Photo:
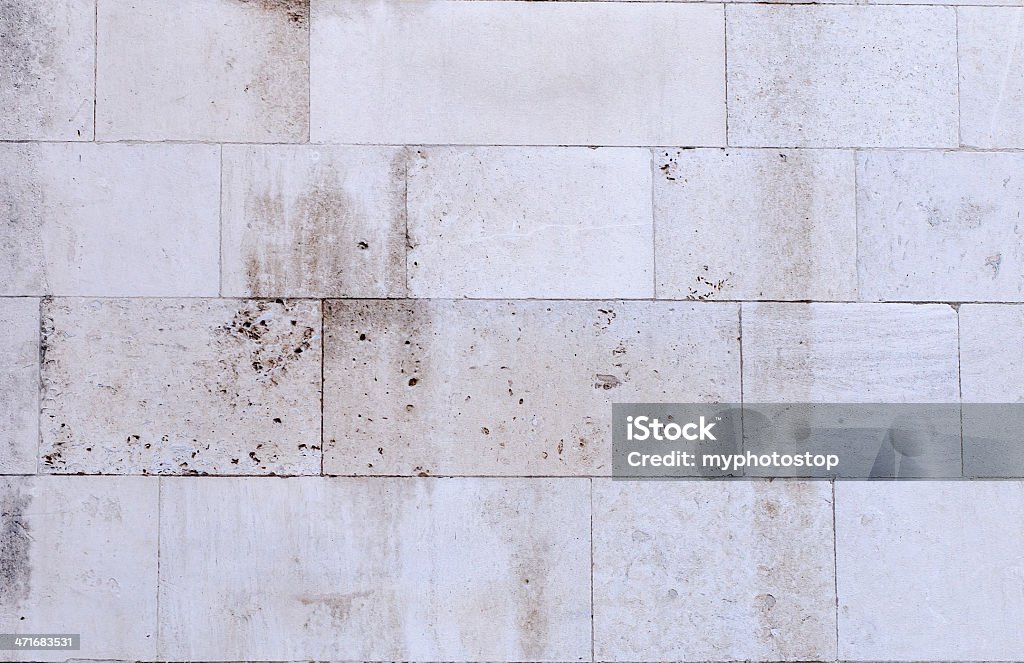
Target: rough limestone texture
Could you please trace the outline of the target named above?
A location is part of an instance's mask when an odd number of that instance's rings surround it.
[[[158,488],[157,481],[139,477],[0,477],[0,632],[24,634],[81,634],[80,651],[3,651],[0,655],[4,661],[63,661],[71,656],[87,659],[120,658],[131,660],[155,660],[157,652]]]
[[[320,470],[320,306],[319,302],[162,299],[101,300],[89,299],[61,299],[44,302],[42,314],[42,471],[51,473],[186,474],[318,474]]]
[[[840,482],[836,484],[836,527],[839,610],[839,660],[880,661],[981,660],[1017,660],[1024,649],[1024,635],[1018,625],[1024,617],[1024,594],[1020,590],[1022,571],[1021,552],[1024,534],[1017,517],[1024,508],[1024,487],[1019,481],[965,482],[912,482],[896,483]]]
[[[952,152],[892,152],[872,151],[858,154],[859,266],[862,298],[869,300],[1021,301],[1024,297],[1024,221],[1020,218],[1024,203],[1024,155],[1013,153]]]
[[[737,305],[656,302],[416,301],[329,302],[325,314],[324,469],[327,474],[410,475],[608,475],[610,471],[610,415],[612,402],[739,402],[739,359]]]
[[[326,479],[180,478],[162,480],[160,605],[161,660],[247,661],[252,660],[589,661],[591,646],[590,581],[590,488],[586,480],[388,479]]]
[[[406,144],[630,145],[722,145],[725,137],[724,23],[722,6],[675,3],[642,3],[438,1],[322,0],[313,4],[311,83],[312,139],[327,142]]]
[[[290,297],[385,297],[405,294],[405,150],[399,148],[311,146],[224,146],[222,289],[223,296]]]
[[[621,482],[594,480],[594,601],[595,661],[628,661],[835,660],[836,639],[831,486],[825,482],[712,482]]]
[[[219,197],[219,147],[203,145],[37,144],[0,144],[0,226],[0,295],[139,296],[216,296],[218,291]]]
[[[653,217],[651,197],[651,156],[648,150],[612,148],[421,148],[410,151],[408,184],[409,250],[407,260],[410,295],[415,297],[562,298],[649,297],[653,296]]]
[[[729,144],[738,146],[885,147],[955,147],[958,143],[956,26],[955,9],[944,7],[900,7],[727,5]]]
[[[744,303],[742,308],[744,402],[777,403],[781,402],[954,403],[959,401],[956,311],[949,305]]]
[[[0,440],[0,474],[35,474],[37,462],[36,454],[39,436],[39,401],[38,396],[39,374],[39,300],[30,298],[1,298],[0,303],[0,337],[4,338],[0,350]]]
[[[1024,401],[1024,307],[1005,305],[976,305],[968,304],[960,307],[959,313],[962,398],[965,403],[1012,403]]]
[[[0,0],[0,140],[93,140],[93,130],[95,30],[94,26],[95,0]]]
[[[958,10],[961,132],[963,144],[985,148],[1024,148],[1024,78],[1019,74],[1024,61],[1024,8],[990,8],[970,7]]]
[[[299,142],[308,139],[309,0],[100,0],[98,7],[97,108],[97,138],[104,140],[177,140],[273,142]]]
[[[856,298],[856,211],[853,152],[821,150],[663,150],[655,151],[654,199],[658,297],[669,299],[786,300],[851,300]]]

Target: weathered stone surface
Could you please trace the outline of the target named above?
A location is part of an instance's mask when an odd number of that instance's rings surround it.
[[[310,146],[224,146],[223,235],[223,295],[277,297],[385,297],[405,294],[405,151],[400,148]]]
[[[1024,594],[1020,591],[1022,531],[1015,521],[1024,509],[1024,486],[1019,482],[849,482],[836,482],[836,528],[839,610],[839,660],[933,660],[1016,660],[1024,649],[1024,636],[1019,626],[1024,616]]]
[[[612,402],[739,402],[739,355],[736,305],[657,302],[602,302],[384,301],[328,302],[326,313],[324,428],[326,444],[323,470],[329,474],[408,475],[579,475],[611,473],[610,424]]]
[[[43,302],[41,470],[54,473],[105,473],[318,474],[320,470],[320,308],[318,302],[167,299],[100,300],[74,299]]]
[[[258,142],[303,142],[308,136],[309,1],[297,0],[102,0],[98,6],[97,135],[102,139],[241,141]]]
[[[895,7],[731,5],[727,7],[729,143],[736,146],[899,147],[955,147],[958,143],[956,25],[955,10],[947,7]]]
[[[0,0],[0,140],[91,140],[93,136],[93,80],[95,45],[95,0]]]
[[[723,145],[725,136],[724,24],[722,6],[661,3],[531,3],[521,2],[324,0],[313,5],[311,84],[313,141],[398,144],[641,145]]]
[[[835,601],[833,564],[831,488],[827,482],[638,482],[594,481],[594,598],[595,658],[602,661],[835,660]]]
[[[423,148],[411,151],[408,190],[410,251],[407,259],[410,295],[417,297],[568,298],[649,297],[653,295],[653,218],[651,196],[650,152],[642,149],[532,148]]]
[[[869,152],[858,155],[859,262],[861,297],[870,300],[1024,301],[1024,229],[1020,217],[1024,202],[1024,155],[1008,153],[927,152]]]
[[[88,659],[125,657],[130,660],[155,660],[157,652],[157,549],[158,485],[156,479],[137,477],[0,477],[0,632],[26,634],[81,634],[80,651],[2,651],[0,659],[7,661],[63,661],[71,656]]]
[[[817,150],[685,150],[660,149],[654,151],[657,169],[654,176],[657,297],[677,299],[780,300],[856,299],[856,211],[854,193],[854,155],[850,152]]]
[[[29,298],[1,298],[0,303],[0,335],[4,340],[0,350],[0,438],[0,474],[35,474],[37,461],[36,455],[39,437],[39,300]]]
[[[0,153],[0,221],[0,295],[167,296],[215,296],[218,291],[218,249],[219,147],[200,145],[45,144],[1,144]]]
[[[585,479],[304,479],[164,478],[161,523],[161,658],[165,660],[351,660],[590,661],[590,491]]]
[[[946,305],[857,304],[797,304],[755,303],[742,305],[743,363],[744,402],[923,402],[954,403],[958,401],[957,324],[955,309]]]
[[[992,8],[970,7],[958,10],[961,130],[963,144],[986,148],[1024,148],[1024,77],[1020,76],[1024,46],[1024,8]]]
[[[1024,307],[1011,305],[964,305],[959,308],[960,358],[962,395],[964,403],[1014,403],[1024,400]]]

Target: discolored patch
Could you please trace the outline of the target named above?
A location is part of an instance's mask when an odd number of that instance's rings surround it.
[[[30,555],[31,540],[29,523],[26,516],[31,500],[30,496],[24,493],[11,480],[0,485],[0,608],[13,608],[29,597],[31,576]]]

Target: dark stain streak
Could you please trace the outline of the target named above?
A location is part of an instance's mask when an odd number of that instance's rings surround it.
[[[30,590],[31,569],[30,562],[30,548],[31,540],[29,523],[26,516],[31,500],[30,496],[22,493],[16,488],[13,482],[9,481],[0,485],[0,607],[12,609],[28,598]]]

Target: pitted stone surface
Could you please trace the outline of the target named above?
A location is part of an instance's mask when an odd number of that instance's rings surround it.
[[[42,425],[41,470],[49,473],[188,474],[320,474],[320,303],[299,301],[178,300],[144,299],[120,300],[67,299],[44,302],[42,317]]]
[[[739,359],[737,305],[731,304],[651,302],[380,301],[328,303],[325,321],[325,470],[328,474],[405,475],[581,475],[610,473],[610,423],[612,402],[737,402],[739,395]]]

